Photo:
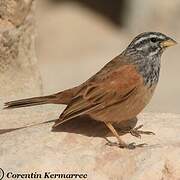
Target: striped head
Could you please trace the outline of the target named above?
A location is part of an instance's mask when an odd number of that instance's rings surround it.
[[[126,50],[127,51],[129,50],[127,49],[132,49],[144,56],[149,57],[155,56],[159,56],[163,53],[166,48],[174,45],[177,44],[173,39],[159,32],[144,32],[135,37]]]

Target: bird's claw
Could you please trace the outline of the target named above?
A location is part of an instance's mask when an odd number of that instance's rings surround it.
[[[133,143],[128,144],[126,148],[131,150],[136,148],[141,147],[139,148],[146,146],[148,144],[145,143],[137,144],[133,142]]]
[[[131,130],[130,131],[131,135],[137,137],[137,138],[141,138],[141,134],[151,135],[155,135],[155,133],[150,131],[143,131],[138,129],[140,129],[144,126],[143,125],[139,125],[139,126]]]

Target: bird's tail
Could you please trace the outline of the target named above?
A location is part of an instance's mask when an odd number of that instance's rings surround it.
[[[75,95],[78,92],[79,88],[80,87],[75,87],[71,89],[68,89],[64,91],[51,95],[47,96],[43,96],[30,98],[18,100],[7,102],[4,105],[4,109],[9,109],[25,107],[32,106],[40,105],[45,104],[65,104],[67,105]]]
[[[10,109],[24,107],[39,105],[52,103],[54,98],[56,98],[52,96],[54,95],[49,95],[51,96],[46,96],[36,97],[24,99],[18,100],[7,102],[4,104],[4,109]]]

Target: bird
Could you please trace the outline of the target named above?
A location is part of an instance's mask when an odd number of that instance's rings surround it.
[[[135,37],[125,49],[117,56],[110,61],[94,75],[78,86],[50,95],[7,102],[4,105],[4,109],[9,109],[46,104],[63,104],[67,105],[64,111],[63,111],[55,122],[52,128],[55,128],[60,125],[79,116],[86,115],[90,116],[94,120],[104,123],[111,133],[116,137],[117,141],[113,142],[109,141],[109,145],[115,145],[121,148],[133,149],[137,147],[141,147],[146,144],[127,143],[122,140],[115,127],[115,123],[122,123],[126,124],[129,120],[137,117],[137,116],[145,107],[150,101],[154,93],[156,87],[158,83],[161,65],[161,57],[163,53],[168,47],[176,45],[177,43],[174,39],[160,32],[143,32]],[[132,128],[129,132],[133,135],[138,137],[142,134],[155,134],[150,131],[142,131],[138,130],[143,126],[141,125],[135,128]]]

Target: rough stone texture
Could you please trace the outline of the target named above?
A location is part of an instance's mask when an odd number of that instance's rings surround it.
[[[16,26],[21,25],[23,21],[24,21],[28,14],[30,10],[31,6],[33,0],[1,0],[0,5],[0,15],[2,19],[10,22],[14,25]]]
[[[35,22],[33,16],[34,3],[32,3],[32,0],[1,0],[0,3],[0,81],[1,89],[0,87],[1,101],[10,100],[18,98],[27,96],[38,95],[42,93],[41,81],[37,65],[34,46],[35,36]]]
[[[43,124],[23,129],[17,130],[0,135],[0,155],[0,167],[7,171],[19,172],[36,172],[43,173],[44,171],[48,171],[56,173],[87,173],[89,180],[141,180],[147,179],[148,180],[176,180],[180,179],[180,160],[179,156],[180,152],[180,138],[179,134],[180,130],[180,115],[168,114],[153,114],[148,113],[139,115],[139,124],[144,124],[144,129],[153,131],[157,134],[154,136],[142,136],[141,140],[134,138],[128,134],[123,136],[123,138],[126,142],[149,143],[146,147],[133,150],[120,149],[116,147],[110,147],[105,145],[106,142],[103,138],[108,132],[104,125],[88,119],[89,118],[80,118],[67,123],[63,125],[55,132],[51,132],[52,123]],[[49,115],[45,109],[38,115],[44,120],[51,120],[54,112]],[[31,113],[31,117],[35,118],[35,114]],[[108,137],[112,140],[116,140],[112,137]],[[4,117],[8,123],[8,118]]]

